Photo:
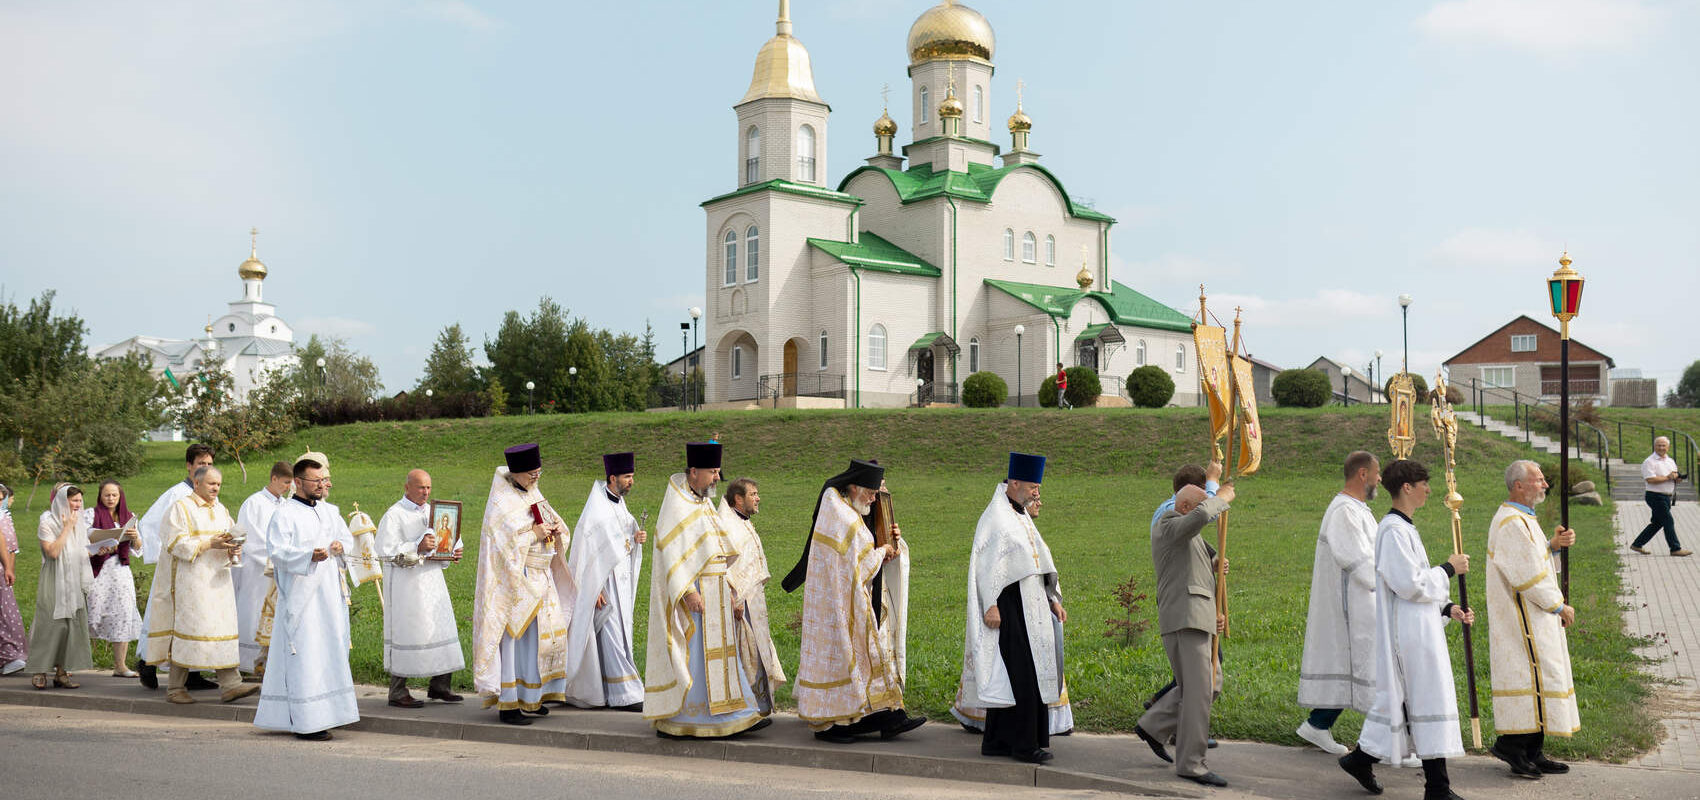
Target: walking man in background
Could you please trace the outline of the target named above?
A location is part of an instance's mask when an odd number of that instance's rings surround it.
[[[1671,513],[1677,484],[1682,478],[1673,459],[1669,457],[1670,441],[1667,437],[1659,436],[1654,443],[1654,451],[1641,465],[1641,474],[1645,481],[1645,501],[1651,511],[1651,520],[1632,543],[1630,549],[1640,554],[1650,554],[1645,546],[1659,529],[1664,529],[1666,543],[1672,556],[1682,557],[1690,555],[1692,551],[1681,547],[1676,533],[1674,518]]]

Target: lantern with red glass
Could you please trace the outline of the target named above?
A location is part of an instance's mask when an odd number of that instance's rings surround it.
[[[1570,494],[1570,483],[1568,479],[1568,463],[1570,452],[1569,391],[1570,387],[1569,370],[1569,322],[1578,315],[1584,280],[1580,273],[1570,267],[1572,262],[1566,250],[1559,260],[1560,267],[1547,281],[1552,312],[1561,324],[1560,383],[1561,451],[1559,484],[1561,527],[1568,528],[1568,498]],[[1568,599],[1569,553],[1567,547],[1560,551],[1561,572],[1560,579],[1562,594]]]

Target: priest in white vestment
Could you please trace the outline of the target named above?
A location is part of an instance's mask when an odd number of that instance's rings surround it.
[[[538,489],[542,466],[539,446],[532,442],[504,450],[505,465],[496,468],[482,522],[473,617],[473,650],[474,684],[486,707],[497,706],[501,722],[516,725],[531,725],[528,715],[543,716],[549,713],[546,702],[565,703],[567,640],[575,588],[564,561],[571,531]]]
[[[255,673],[263,670],[265,651],[269,643],[272,618],[266,615],[268,603],[275,609],[275,581],[270,574],[270,551],[266,543],[271,517],[290,496],[293,479],[292,465],[279,461],[272,466],[267,485],[246,499],[239,508],[235,526],[245,537],[242,564],[232,568],[231,574],[235,589],[239,636],[240,670]]]
[[[1508,500],[1498,508],[1488,531],[1486,581],[1494,726],[1498,734],[1490,752],[1510,765],[1514,776],[1533,779],[1568,772],[1568,765],[1544,756],[1544,736],[1571,737],[1581,726],[1572,675],[1566,629],[1575,623],[1575,608],[1567,604],[1556,579],[1557,552],[1574,544],[1575,532],[1561,526],[1550,540],[1544,534],[1534,510],[1545,498],[1548,485],[1538,464],[1524,459],[1511,464],[1506,473]]]
[[[921,726],[927,718],[908,715],[904,709],[908,563],[906,543],[895,532],[891,543],[877,547],[867,521],[884,475],[884,467],[869,461],[853,460],[847,470],[827,480],[820,492],[802,555],[781,585],[788,592],[804,587],[801,649],[794,690],[799,717],[810,726],[818,740],[847,745],[860,735],[877,733],[887,740]]]
[[[171,486],[150,506],[137,523],[137,531],[141,539],[141,553],[144,564],[158,563],[162,547],[160,528],[167,514],[177,502],[191,493],[194,486],[193,475],[199,467],[210,466],[214,463],[214,450],[207,445],[195,442],[187,447],[185,457],[185,479]],[[142,652],[145,643],[137,651],[138,661],[136,668],[142,684],[149,689],[158,689],[156,666],[148,663]],[[188,688],[194,690],[216,687],[196,672],[191,673]],[[143,631],[151,628],[151,603],[143,612]]]
[[[635,663],[634,628],[635,595],[647,537],[625,502],[635,484],[635,453],[628,452],[603,455],[604,480],[595,481],[575,527],[574,541],[567,563],[577,590],[568,636],[567,703],[583,708],[608,707],[631,712],[643,711],[643,680]]]
[[[670,477],[659,513],[651,571],[644,714],[661,738],[723,738],[767,727],[771,722],[762,710],[740,652],[729,569],[735,555],[715,508],[712,491],[719,478],[722,448],[716,441],[686,445],[687,471]]]
[[[388,705],[414,709],[425,705],[408,691],[408,678],[427,679],[427,698],[452,703],[465,699],[452,691],[452,674],[465,666],[455,614],[444,575],[445,568],[460,561],[464,550],[456,544],[445,559],[429,558],[440,547],[429,518],[432,477],[422,469],[413,469],[404,478],[404,496],[384,512],[377,527],[375,548],[382,565],[384,601],[383,664],[390,677]]]
[[[765,590],[771,575],[761,540],[752,521],[759,512],[760,499],[758,483],[750,478],[740,478],[729,483],[718,511],[722,525],[727,532],[729,549],[735,554],[728,570],[728,581],[732,590],[733,614],[738,634],[738,652],[757,698],[760,709],[765,713],[772,713],[774,696],[787,677],[771,636]]]
[[[1349,749],[1335,741],[1330,730],[1346,707],[1368,714],[1373,703],[1375,691],[1375,571],[1374,542],[1377,522],[1367,502],[1374,499],[1380,478],[1379,460],[1366,450],[1350,453],[1344,463],[1344,485],[1326,509],[1318,532],[1297,695],[1299,705],[1312,711],[1296,732],[1299,737],[1336,756],[1345,754]]]
[[[1010,757],[1030,764],[1051,761],[1049,706],[1061,699],[1063,688],[1063,610],[1057,571],[1048,547],[1027,509],[1040,498],[1045,461],[1042,456],[1011,452],[1006,480],[998,486],[978,521],[972,547],[967,584],[964,653],[957,705],[984,716],[981,755]],[[960,709],[952,709],[960,718],[967,715]]]
[[[1377,762],[1398,766],[1411,754],[1420,759],[1425,777],[1425,800],[1452,800],[1446,759],[1464,755],[1445,625],[1453,620],[1473,625],[1475,616],[1472,610],[1448,602],[1451,577],[1468,571],[1469,556],[1454,554],[1438,567],[1431,567],[1420,535],[1411,518],[1431,494],[1427,469],[1413,460],[1397,460],[1382,470],[1382,484],[1391,497],[1392,509],[1378,525],[1375,554],[1377,571],[1376,698],[1362,728],[1357,748],[1339,759],[1339,765],[1369,792],[1380,795],[1382,788],[1372,769]]]
[[[294,497],[274,513],[267,535],[278,592],[277,615],[266,661],[261,697],[254,724],[263,729],[293,732],[300,739],[329,740],[330,729],[358,721],[359,715],[349,662],[350,624],[341,556],[354,546],[352,537],[338,507],[326,501],[331,482],[327,458],[321,453],[306,453],[294,463]]]

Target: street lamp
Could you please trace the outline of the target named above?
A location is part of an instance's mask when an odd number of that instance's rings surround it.
[[[692,350],[694,351],[699,346],[698,339],[698,323],[703,314],[703,310],[699,307],[694,306],[689,308],[688,312],[692,320]],[[700,401],[693,388],[691,392],[692,407],[695,408],[700,406]]]
[[[1571,268],[1571,261],[1566,250],[1558,261],[1560,266],[1547,281],[1552,313],[1561,323],[1560,419],[1561,437],[1560,484],[1560,526],[1568,528],[1568,500],[1570,483],[1568,479],[1569,439],[1569,353],[1570,345],[1569,322],[1578,315],[1584,280],[1580,273]],[[1569,552],[1566,548],[1560,551],[1561,565],[1561,591],[1568,600]]]
[[[1383,398],[1385,401],[1385,390],[1380,382],[1385,380],[1383,371],[1381,367],[1381,360],[1383,356],[1383,351],[1379,349],[1374,350],[1375,366],[1371,381],[1372,384],[1383,391]]]
[[[533,408],[533,391],[535,388],[535,382],[530,380],[525,383],[525,387],[527,390],[528,396],[527,413],[530,414],[534,413]]]
[[[1343,366],[1342,373],[1343,405],[1349,407],[1350,403],[1350,392],[1349,379],[1352,374],[1351,368]]]
[[[1402,310],[1402,331],[1403,347],[1402,372],[1409,372],[1408,353],[1408,309],[1412,302],[1412,296],[1407,293],[1403,293],[1397,298]]]
[[[576,377],[578,371],[576,366],[570,366],[568,372],[569,372],[568,393],[568,413],[572,413],[573,409],[573,400],[574,394],[573,390]]]
[[[1022,348],[1021,344],[1023,335],[1025,331],[1024,325],[1018,324],[1014,326],[1014,330],[1017,340],[1017,351],[1018,365],[1017,374],[1018,390],[1017,395],[1018,407],[1024,405],[1022,394]]]
[[[691,328],[691,323],[681,321],[680,325],[681,333],[681,345],[683,353],[681,361],[681,382],[680,407],[682,411],[687,409],[687,393],[689,385],[689,357],[690,349],[688,339],[688,334]]]

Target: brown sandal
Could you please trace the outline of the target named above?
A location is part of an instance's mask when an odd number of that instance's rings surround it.
[[[38,690],[44,690],[48,688],[48,677],[46,673],[38,673],[31,677],[31,685]]]
[[[80,688],[80,684],[72,680],[70,673],[61,671],[53,677],[53,681],[54,685],[59,688],[75,689]]]

